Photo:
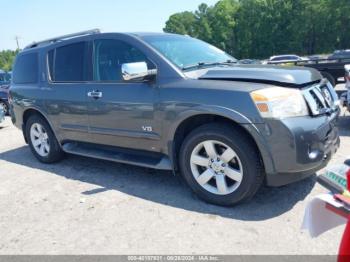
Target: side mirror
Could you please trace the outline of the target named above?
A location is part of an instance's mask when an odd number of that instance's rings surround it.
[[[156,70],[148,70],[148,66],[147,66],[146,62],[138,62],[134,63],[128,63],[122,64],[122,76],[124,80],[124,81],[143,80],[149,76],[156,75]]]

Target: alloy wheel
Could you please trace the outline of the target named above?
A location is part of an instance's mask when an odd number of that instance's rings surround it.
[[[50,145],[48,137],[48,135],[45,129],[42,125],[38,123],[34,123],[31,127],[30,131],[31,141],[34,148],[37,153],[42,157],[46,157],[49,155],[50,149]]]
[[[237,190],[241,183],[243,178],[243,168],[240,159],[234,150],[229,146],[221,142],[213,140],[206,140],[197,145],[193,150],[191,156],[190,161],[192,174],[199,185],[206,190],[217,195],[227,195]]]

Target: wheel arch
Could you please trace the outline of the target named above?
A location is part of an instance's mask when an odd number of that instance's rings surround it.
[[[23,112],[22,121],[22,130],[26,143],[28,143],[28,139],[26,136],[26,131],[25,133],[26,128],[26,124],[30,116],[31,117],[33,115],[37,115],[41,117],[47,122],[56,138],[57,138],[57,134],[56,134],[55,130],[45,114],[39,109],[37,108],[28,108]]]
[[[265,162],[264,160],[265,158],[262,153],[261,146],[257,142],[255,138],[242,124],[249,124],[253,125],[253,123],[248,119],[241,115],[237,115],[236,117],[210,112],[203,112],[201,113],[194,114],[186,117],[177,122],[177,125],[168,143],[169,154],[173,164],[175,170],[178,170],[178,156],[182,143],[187,135],[193,130],[205,124],[212,123],[223,123],[233,128],[237,129],[249,138],[257,149],[261,160],[264,166]]]

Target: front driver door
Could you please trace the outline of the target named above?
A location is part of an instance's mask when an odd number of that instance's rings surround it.
[[[123,81],[121,73],[121,67],[123,63],[142,62],[148,62],[150,69],[155,66],[148,61],[144,54],[130,44],[117,39],[99,39],[94,41],[94,82],[90,84],[88,88],[89,104],[88,108],[89,114],[89,131],[93,142],[98,144],[153,151],[157,151],[160,138],[160,125],[155,116],[155,105],[158,98],[158,92],[155,82],[127,82]]]

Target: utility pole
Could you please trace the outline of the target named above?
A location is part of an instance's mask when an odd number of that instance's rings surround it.
[[[16,42],[17,46],[18,51],[20,49],[19,42],[20,37],[19,36],[15,36],[15,37]]]

